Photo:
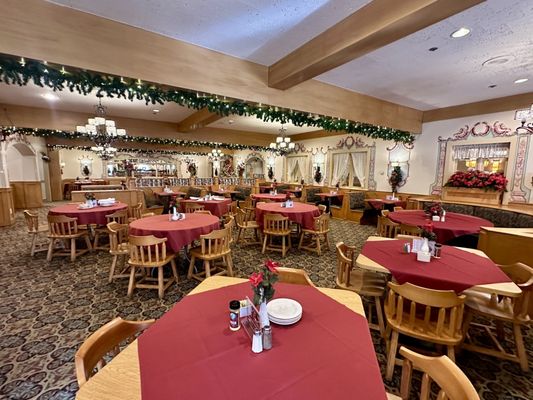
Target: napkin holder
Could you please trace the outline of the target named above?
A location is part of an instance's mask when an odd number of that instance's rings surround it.
[[[417,261],[424,262],[430,262],[431,260],[431,254],[428,252],[422,251],[418,251],[417,254]]]
[[[436,215],[433,215],[432,217],[432,221],[439,222],[440,220],[440,216]]]
[[[251,342],[253,339],[254,331],[261,328],[259,316],[259,312],[247,295],[246,299],[241,301],[240,316],[240,322]],[[246,304],[243,308],[243,303]]]

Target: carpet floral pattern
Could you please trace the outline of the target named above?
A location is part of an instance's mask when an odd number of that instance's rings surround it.
[[[62,256],[47,264],[44,253],[38,253],[32,259],[29,254],[29,237],[26,232],[22,213],[18,212],[15,226],[0,229],[0,243],[3,253],[0,263],[0,399],[28,399],[51,400],[73,399],[77,390],[73,358],[77,349],[84,339],[101,326],[116,316],[136,320],[159,318],[192,289],[196,286],[196,282],[186,280],[184,264],[180,269],[181,282],[171,287],[163,300],[158,300],[156,291],[138,289],[131,298],[126,297],[127,280],[107,281],[111,256],[102,251],[85,254],[72,263]],[[533,375],[521,372],[517,364],[463,351],[458,358],[458,363],[475,385],[483,399],[528,399],[533,391]],[[260,255],[257,246],[234,246],[234,263],[237,276],[248,277],[263,259],[270,257],[288,267],[304,268],[317,286],[334,287],[336,258],[333,249],[319,257],[314,254],[293,249],[283,261],[277,254]],[[360,247],[375,228],[357,225],[346,221],[332,220],[331,244],[341,241]],[[383,373],[386,365],[385,347],[378,335],[373,332],[373,339]],[[398,393],[401,369],[397,367],[392,382],[385,382],[389,392]],[[530,359],[533,359],[533,329],[524,329],[525,341]],[[47,207],[40,210],[40,220],[45,221]]]

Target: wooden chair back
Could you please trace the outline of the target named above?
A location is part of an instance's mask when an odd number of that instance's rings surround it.
[[[419,237],[420,237],[422,232],[422,229],[416,226],[400,223],[399,230],[398,228],[397,234]]]
[[[107,215],[106,216],[106,217],[108,224],[112,222],[116,222],[120,224],[127,224],[128,222],[128,214],[126,209],[122,210],[119,210],[111,214]]]
[[[389,238],[393,238],[396,236],[398,228],[399,228],[399,224],[392,221],[387,217],[379,216],[378,217],[377,230],[377,234],[380,236]]]
[[[211,211],[207,210],[195,210],[194,213],[199,214],[212,215]]]
[[[130,217],[136,219],[140,219],[142,216],[143,207],[143,203],[141,202],[134,206],[131,206],[129,211],[130,213]]]
[[[476,390],[468,378],[454,362],[448,356],[430,357],[419,354],[402,346],[398,352],[404,357],[402,371],[401,388],[400,390],[402,399],[409,399],[412,373],[413,369],[421,370],[423,373],[419,400],[428,400],[430,397],[432,382],[434,382],[441,388],[436,399],[441,400],[479,400],[480,398]]]
[[[154,216],[157,215],[153,212],[146,212],[148,213],[143,213],[141,214],[141,218],[145,218]]]
[[[326,213],[327,209],[327,206],[323,204],[319,204],[321,205],[318,205],[318,208],[321,214],[322,214]]]
[[[245,228],[247,224],[247,222],[255,221],[255,209],[253,208],[239,208],[237,209],[236,220],[237,226],[241,228]]]
[[[201,248],[201,254],[207,256],[212,257],[221,256],[226,254],[230,252],[230,245],[231,236],[230,238],[231,231],[227,228],[212,231],[208,234],[200,236]]]
[[[411,336],[431,338],[432,340],[441,338],[460,341],[462,337],[462,326],[465,296],[459,296],[454,292],[428,289],[408,283],[400,285],[388,282],[389,291],[385,306],[385,313],[388,321],[394,328]]]
[[[348,286],[350,286],[350,273],[353,268],[354,262],[355,248],[347,245],[343,242],[336,243],[337,263],[337,271],[336,269],[337,284]]]
[[[24,210],[24,214],[25,220],[27,227],[29,233],[34,233],[38,232],[39,227],[38,214],[31,213],[29,210]]]
[[[404,209],[404,208],[400,206],[396,206],[392,208],[394,209],[393,210],[394,212],[399,211],[403,211]]]
[[[520,296],[514,298],[493,296],[495,301],[506,301],[511,303],[513,311],[514,319],[517,321],[524,321],[530,318],[529,310],[533,294],[533,269],[527,265],[522,263],[516,263],[508,265],[500,265],[500,267],[507,276],[520,288],[522,292]]]
[[[227,214],[232,215],[230,216],[235,216],[237,213],[238,206],[237,205],[237,201],[232,201],[228,206],[228,210]]]
[[[75,365],[78,384],[80,387],[98,371],[105,366],[107,356],[114,356],[120,352],[120,345],[124,343],[131,343],[136,337],[136,336],[153,324],[156,320],[136,321],[126,321],[117,317],[100,328],[88,337],[80,347],[75,355]]]
[[[304,285],[311,286],[315,286],[309,277],[305,270],[299,269],[283,267],[277,267],[279,282]]]
[[[235,225],[235,219],[233,216],[226,214],[221,218],[223,225],[224,228],[228,228],[230,231],[230,232],[234,229]]]
[[[185,213],[193,213],[197,211],[203,210],[205,209],[204,205],[193,202],[184,202],[185,206]]]
[[[127,223],[121,224],[117,222],[111,222],[107,224],[109,236],[110,252],[112,254],[119,251],[119,245],[128,242],[128,227],[129,227]]]
[[[49,236],[54,237],[67,237],[78,234],[77,218],[71,218],[64,215],[48,215],[47,217],[49,228]]]
[[[167,260],[166,244],[167,238],[157,238],[153,235],[145,236],[138,236],[130,235],[129,238],[130,258],[128,262],[131,264],[142,266],[158,265]]]
[[[272,234],[276,235],[277,234],[283,235],[284,234],[290,233],[289,223],[289,219],[279,214],[268,213],[264,215],[264,225],[263,232],[265,233]]]
[[[390,211],[386,209],[382,209],[380,213],[382,217],[387,217],[390,212]]]
[[[328,214],[324,213],[317,217],[314,217],[314,231],[317,233],[324,233],[329,232],[329,228],[330,218]]]

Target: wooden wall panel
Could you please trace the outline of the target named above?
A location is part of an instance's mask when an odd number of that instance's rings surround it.
[[[8,226],[14,224],[15,220],[15,210],[13,198],[13,192],[11,188],[0,188],[0,226]]]
[[[13,190],[14,205],[16,209],[39,208],[43,206],[42,197],[42,189],[40,181],[10,181],[11,186]]]

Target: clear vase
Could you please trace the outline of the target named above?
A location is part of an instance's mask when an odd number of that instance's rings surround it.
[[[267,304],[266,300],[264,300],[260,303],[259,310],[259,320],[261,328],[263,328],[270,325],[270,322],[268,317]]]

